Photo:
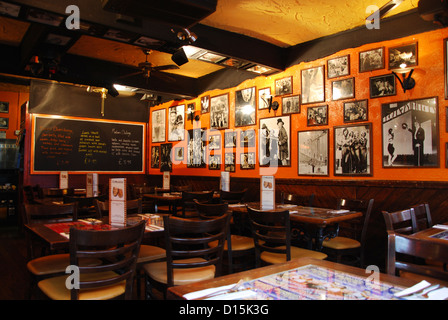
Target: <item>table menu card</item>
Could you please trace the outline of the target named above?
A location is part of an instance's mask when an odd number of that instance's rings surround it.
[[[229,192],[230,190],[230,172],[226,171],[224,171],[222,172],[221,173],[220,190]]]
[[[260,185],[260,200],[261,209],[264,210],[269,210],[274,209],[275,203],[275,180],[274,176],[261,176]]]
[[[126,178],[114,178],[109,180],[109,223],[114,226],[125,226],[126,224]]]
[[[66,171],[62,171],[64,172],[60,172],[59,184],[59,188],[62,189],[67,189],[68,187],[68,172]]]
[[[170,172],[166,171],[164,171],[163,174],[163,189],[168,189],[169,191],[170,187]]]
[[[88,173],[86,176],[86,197],[94,197],[98,196],[98,174],[96,173]]]

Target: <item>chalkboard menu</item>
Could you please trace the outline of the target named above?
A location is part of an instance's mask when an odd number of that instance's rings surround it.
[[[32,148],[33,154],[31,168],[31,173],[55,172],[66,171],[72,172],[76,171],[83,172],[119,172],[144,173],[145,123],[92,120],[76,118],[59,117],[40,115],[33,115]]]

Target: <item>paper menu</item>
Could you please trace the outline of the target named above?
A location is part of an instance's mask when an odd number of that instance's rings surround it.
[[[163,189],[170,189],[170,172],[166,171],[164,171],[163,174]]]
[[[220,190],[228,192],[230,191],[230,172],[226,171],[223,171],[222,173],[221,171],[220,189]]]
[[[109,223],[114,226],[125,226],[126,224],[126,178],[114,178],[109,180]]]
[[[98,174],[96,173],[88,173],[86,176],[86,197],[94,197],[98,196]]]
[[[68,187],[68,172],[66,171],[62,171],[64,172],[60,172],[59,187],[61,189],[67,189]]]
[[[262,176],[260,182],[260,201],[261,209],[263,210],[268,209],[274,209],[275,207],[275,180],[274,176]]]

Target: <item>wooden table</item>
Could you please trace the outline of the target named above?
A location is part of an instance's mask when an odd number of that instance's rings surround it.
[[[155,204],[155,211],[157,214],[158,210],[158,204],[162,202],[164,202],[168,203],[170,210],[169,208],[169,213],[174,215],[177,211],[177,206],[178,202],[182,200],[182,193],[180,192],[175,192],[171,193],[167,192],[162,192],[160,193],[156,193],[142,194],[142,197],[149,199],[154,200]]]
[[[313,242],[310,240],[314,239],[314,249],[320,251],[322,250],[323,239],[336,237],[339,230],[338,225],[340,222],[362,217],[362,212],[357,212],[351,211],[338,213],[335,209],[289,205],[277,204],[273,211],[277,211],[290,210],[290,219],[294,228],[300,228],[301,232],[303,232],[308,240],[309,247],[311,247]],[[245,205],[229,205],[229,208],[237,212],[247,212],[246,205],[252,208],[260,209],[260,203],[256,202],[252,202]],[[332,228],[326,228],[329,226],[335,226]]]
[[[57,232],[47,226],[48,223],[33,223],[31,224],[25,224],[25,229],[32,238],[40,242],[48,248],[50,252],[54,252],[60,250],[67,250],[69,245],[69,239]],[[164,234],[164,230],[158,230],[156,231],[145,231],[144,235],[144,239],[149,241],[156,240],[162,238]],[[103,220],[103,224],[107,225],[108,221],[107,222],[108,217]],[[127,218],[129,222],[129,218],[135,217],[138,215],[131,215]]]
[[[232,274],[187,285],[172,287],[168,289],[167,299],[185,299],[185,294],[211,288],[215,288],[223,286],[235,284],[242,279],[252,287],[253,280],[272,275],[275,275],[276,279],[281,278],[286,271],[311,265],[317,267],[322,270],[327,269],[329,276],[326,281],[324,277],[319,280],[326,285],[314,286],[312,281],[307,284],[302,284],[302,288],[298,288],[299,295],[318,294],[318,299],[355,299],[355,297],[368,299],[370,294],[374,294],[377,289],[373,289],[374,285],[386,286],[374,288],[383,288],[390,293],[386,297],[391,295],[392,293],[417,284],[416,280],[407,279],[381,273],[377,273],[379,282],[375,284],[369,281],[365,284],[364,280],[370,276],[372,272],[366,273],[365,269],[345,265],[323,260],[318,260],[310,258],[302,258],[283,263]],[[362,283],[358,289],[360,295],[354,296],[344,290],[344,287],[338,287],[335,279],[343,279],[344,275],[348,280],[352,279],[360,281]],[[276,297],[280,290],[270,291]],[[340,272],[345,273],[341,276],[336,277],[335,274]],[[345,296],[340,296],[341,291],[345,291]],[[313,290],[322,290],[318,292],[313,292]],[[264,287],[258,286],[259,290]],[[293,287],[287,286],[288,290]],[[349,280],[347,286],[350,286]]]
[[[447,246],[447,250],[448,248],[448,241],[446,237],[442,238],[432,237],[435,235],[444,232],[446,236],[447,234],[448,236],[448,229],[436,228],[437,227],[432,227],[420,231],[410,235],[410,236],[421,239],[429,240],[441,243]],[[443,224],[448,226],[448,222]]]

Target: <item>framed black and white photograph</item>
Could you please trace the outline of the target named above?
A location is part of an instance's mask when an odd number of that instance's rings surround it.
[[[375,98],[396,95],[396,80],[394,74],[383,75],[374,77],[370,77],[369,81],[370,91],[370,98]]]
[[[168,141],[179,141],[184,140],[185,136],[185,105],[181,105],[177,106],[169,107],[168,112]]]
[[[329,129],[320,130],[298,131],[298,175],[310,175],[329,176]]]
[[[184,159],[184,147],[175,147],[174,150],[174,160],[177,161],[183,161]]]
[[[276,96],[292,94],[293,93],[293,89],[292,76],[288,77],[287,77],[275,80],[275,94]]]
[[[210,134],[208,138],[208,146],[209,150],[216,150],[221,149],[221,135],[219,134]]]
[[[372,127],[371,123],[364,123],[366,124],[350,125],[334,127],[334,175],[359,176],[372,176]]]
[[[332,82],[332,100],[340,100],[354,98],[355,96],[355,79],[353,78],[348,78],[346,79],[336,80]]]
[[[425,167],[439,167],[439,132],[438,109],[438,98],[435,97],[421,99],[382,104],[381,108],[382,130],[382,145],[383,167],[387,168],[408,167],[420,168]]]
[[[206,133],[206,128],[200,128],[188,130],[187,158],[187,168],[206,168],[206,146],[207,142]]]
[[[265,88],[263,88],[258,90],[258,109],[260,110],[269,108],[269,103],[271,96],[271,88],[269,87]]]
[[[418,47],[417,43],[411,43],[413,44],[408,44],[389,48],[388,63],[389,61],[389,69],[398,69],[403,67],[405,68],[414,67],[418,65]]]
[[[235,131],[225,131],[224,138],[224,147],[227,148],[235,148],[237,143],[237,132]]]
[[[243,170],[248,170],[255,169],[255,152],[250,152],[246,153],[241,153],[240,156],[240,169]]]
[[[160,164],[160,146],[152,146],[151,149],[151,168],[159,168]]]
[[[0,129],[8,129],[9,127],[9,118],[0,118]]]
[[[259,120],[259,160],[260,166],[269,166],[273,167],[286,166],[290,166],[291,135],[290,116],[279,116],[281,117],[264,118]]]
[[[195,113],[195,104],[194,102],[192,103],[187,104],[187,108],[186,113],[187,117],[187,121],[192,121],[194,119]]]
[[[243,126],[256,125],[256,87],[249,87],[251,88],[246,88],[235,92],[235,127]]]
[[[327,78],[330,79],[349,75],[350,73],[350,56],[348,55],[347,55],[327,60]]]
[[[9,102],[0,102],[0,113],[9,113]]]
[[[309,68],[301,71],[301,85],[302,89],[301,104],[307,104],[321,102],[325,101],[325,66],[319,66],[317,67]]]
[[[229,127],[229,94],[227,93],[221,95],[212,97],[210,100],[210,129],[224,129]]]
[[[168,143],[164,144],[160,144],[160,168],[161,172],[170,171],[171,173],[172,169],[172,160],[171,155],[172,147],[172,143]]]
[[[344,122],[346,123],[363,121],[367,121],[368,119],[368,100],[366,99],[364,100],[352,101],[344,103],[343,108]]]
[[[235,153],[225,153],[224,164],[224,171],[231,172],[235,172],[236,161],[235,160],[236,158]]]
[[[210,154],[209,157],[209,170],[221,170],[221,155]]]
[[[209,113],[210,111],[210,96],[206,95],[208,96],[205,96],[201,97],[201,114]]]
[[[282,97],[282,114],[300,113],[300,95],[292,95],[294,96],[290,96]]]
[[[241,130],[240,133],[240,147],[255,147],[255,135],[256,137],[255,131],[254,129],[250,129],[248,130]]]
[[[165,142],[166,138],[166,109],[159,109],[161,110],[156,110],[152,111],[152,117],[151,121],[152,125],[152,143]]]
[[[315,126],[328,125],[328,106],[326,105],[319,105],[321,106],[309,107],[307,109],[307,125],[310,126]]]
[[[379,47],[381,48],[377,48],[365,51],[359,53],[359,71],[360,73],[365,72],[367,72],[375,70],[384,69],[385,68],[385,64],[384,47]]]

